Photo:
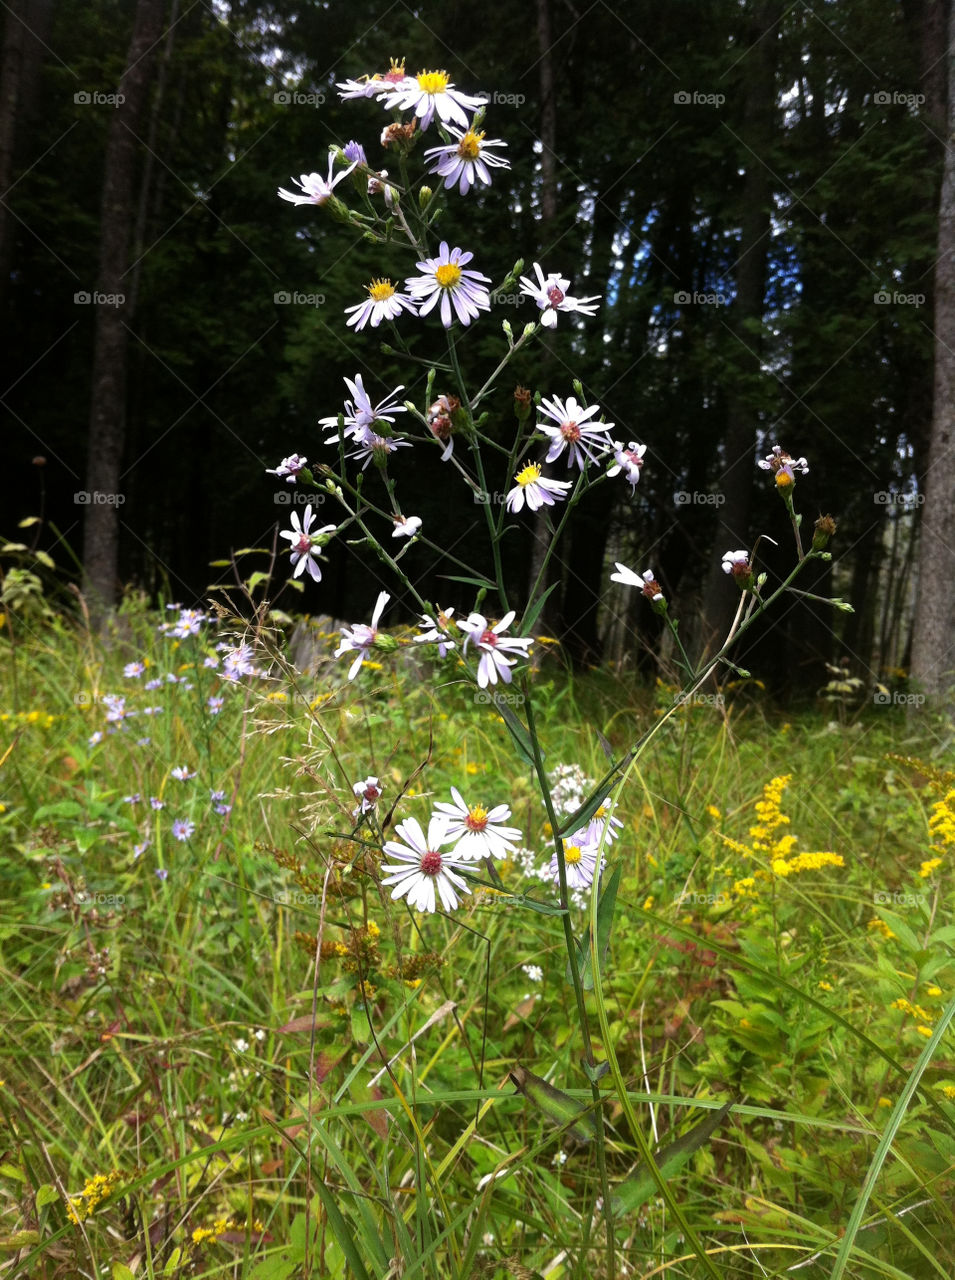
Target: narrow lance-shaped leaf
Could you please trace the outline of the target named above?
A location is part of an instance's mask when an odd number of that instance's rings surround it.
[[[544,1114],[554,1125],[567,1128],[571,1135],[582,1143],[592,1141],[596,1135],[595,1119],[578,1102],[543,1079],[518,1064],[508,1073],[517,1090]]]
[[[607,881],[600,896],[597,908],[597,950],[602,962],[608,951],[616,898],[621,874],[621,865],[617,864]],[[585,990],[592,990],[594,986],[589,930],[585,945],[581,950],[580,976],[582,985]],[[569,985],[573,981],[568,960],[566,979]]]
[[[730,1102],[712,1112],[680,1138],[655,1153],[654,1160],[661,1174],[668,1179],[681,1168],[693,1153],[705,1144],[727,1115],[734,1104]],[[616,1192],[612,1198],[613,1214],[617,1216],[639,1209],[656,1191],[657,1183],[650,1170],[641,1165],[631,1175],[618,1185]]]

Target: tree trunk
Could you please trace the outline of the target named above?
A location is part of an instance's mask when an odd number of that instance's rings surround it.
[[[12,188],[18,128],[30,119],[37,99],[40,66],[52,23],[53,0],[13,0],[7,9],[0,63],[0,196],[0,286],[0,309],[3,304],[3,296],[9,285],[13,255],[14,222],[5,201]]]
[[[935,365],[933,415],[927,473],[918,480],[925,499],[922,517],[911,675],[931,701],[950,707],[955,705],[955,428],[955,230],[955,154],[952,143],[955,126],[955,57],[951,48],[955,37],[955,11],[949,3],[947,36],[937,54],[948,59],[947,139],[939,211],[934,307]]]
[[[744,152],[746,166],[737,275],[737,292],[729,317],[729,326],[736,340],[727,393],[727,430],[723,451],[724,465],[718,489],[725,500],[718,510],[719,530],[710,560],[703,598],[702,642],[707,649],[718,648],[728,632],[739,601],[721,567],[720,552],[749,545],[748,523],[754,475],[754,448],[759,417],[760,340],[753,328],[762,321],[771,225],[772,182],[766,159],[774,133],[776,88],[777,28],[781,6],[774,0],[758,4],[750,30],[746,34],[746,46],[752,50],[744,117],[743,140],[752,153]]]
[[[127,334],[132,312],[125,276],[128,268],[129,243],[136,212],[137,137],[144,114],[156,49],[163,28],[164,0],[137,0],[132,36],[118,93],[122,97],[110,121],[106,148],[101,209],[100,242],[93,363],[91,383],[91,403],[86,485],[88,491],[83,554],[85,586],[94,616],[115,605],[118,593],[119,509],[125,497],[120,486],[125,431]]]

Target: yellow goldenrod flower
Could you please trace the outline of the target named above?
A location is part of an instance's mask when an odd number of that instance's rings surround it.
[[[951,1100],[955,1100],[955,1086],[949,1085],[941,1085],[941,1090],[946,1097]]]
[[[887,939],[891,939],[897,937],[886,923],[880,918],[874,918],[868,922],[867,929],[872,932],[876,932],[880,933]]]
[[[916,1027],[916,1031],[921,1035],[925,1037],[931,1037],[933,1032],[931,1027],[920,1025]]]
[[[818,983],[818,988],[824,991],[832,991],[833,989],[832,984],[825,980],[820,980]]]
[[[706,813],[715,820],[719,820],[722,816],[721,811],[714,805],[711,804],[706,806]]]
[[[920,878],[926,879],[930,877],[937,867],[941,865],[942,860],[939,856],[922,862],[919,873]]]
[[[642,909],[648,911],[652,909],[654,901],[653,895],[649,895],[644,901]]]
[[[892,1100],[882,1095],[878,1100],[878,1106],[881,1108],[888,1108],[893,1105]]]

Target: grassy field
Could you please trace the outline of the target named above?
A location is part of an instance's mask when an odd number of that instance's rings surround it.
[[[130,601],[106,638],[29,610],[0,629],[0,959],[3,995],[0,1275],[40,1277],[454,1277],[763,1276],[944,1277],[955,1275],[955,963],[951,855],[955,837],[955,780],[937,722],[893,706],[827,706],[786,719],[754,682],[719,701],[702,695],[667,720],[616,796],[620,835],[606,850],[604,881],[617,889],[597,915],[596,976],[587,940],[589,893],[570,909],[581,955],[603,1113],[609,1205],[603,1204],[584,1051],[552,880],[547,815],[495,705],[462,679],[454,657],[411,662],[406,634],[350,682],[334,636],[317,635],[315,667],[305,676],[287,667],[280,632],[242,635],[227,620],[174,629],[179,611],[157,615]],[[382,887],[376,824],[426,818],[454,785],[472,804],[507,804],[523,836],[494,883],[479,865],[456,913],[418,914]],[[572,679],[552,657],[529,679],[547,768],[566,811],[672,703],[674,690],[597,672]],[[358,822],[353,783],[380,779],[376,821]],[[511,709],[526,713],[516,681]]]

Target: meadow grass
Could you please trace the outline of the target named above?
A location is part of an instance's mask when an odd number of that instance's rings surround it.
[[[586,1110],[590,1097],[560,920],[525,903],[554,904],[554,887],[534,873],[549,860],[547,822],[530,769],[518,762],[500,714],[449,659],[412,667],[399,645],[350,684],[327,636],[308,675],[287,666],[281,633],[256,633],[253,673],[231,682],[204,660],[242,639],[227,620],[179,640],[157,631],[164,619],[132,600],[101,638],[66,620],[8,618],[0,642],[0,846],[3,1003],[0,1273],[18,1276],[375,1277],[605,1277],[607,1222],[613,1222],[618,1276],[942,1276],[954,1274],[955,1091],[951,848],[955,841],[955,777],[941,766],[936,726],[881,707],[834,717],[831,706],[786,717],[752,685],[722,706],[701,698],[674,714],[630,772],[614,812],[625,824],[606,861],[621,874],[590,953],[587,904],[573,909],[605,1100],[612,1206],[603,1206]],[[380,821],[426,816],[452,785],[484,804],[509,803],[525,849],[473,890],[455,916],[416,915],[381,888],[372,831],[355,823],[352,783],[369,775],[381,780]],[[673,691],[600,670],[573,678],[554,658],[532,677],[545,766],[594,781],[671,704]]]

